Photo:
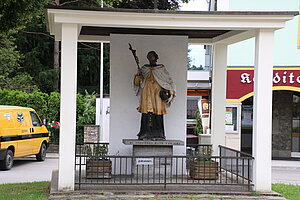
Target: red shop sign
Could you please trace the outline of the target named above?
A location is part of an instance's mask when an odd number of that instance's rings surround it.
[[[240,102],[252,96],[253,96],[254,76],[254,68],[242,68],[227,68],[227,91],[226,98],[228,102]],[[273,90],[287,90],[296,91],[300,92],[300,67],[292,67],[286,68],[278,67],[274,67],[273,72]]]

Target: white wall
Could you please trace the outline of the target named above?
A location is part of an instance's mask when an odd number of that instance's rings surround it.
[[[207,71],[193,70],[189,70],[187,74],[187,80],[190,81],[200,81],[198,80],[205,81],[209,81],[209,73],[211,72]]]
[[[139,57],[141,65],[148,63],[146,56],[148,52],[152,50],[156,51],[159,56],[158,62],[165,65],[176,85],[176,99],[169,109],[168,114],[164,116],[165,128],[165,134],[167,139],[186,140],[186,102],[187,80],[187,64],[188,38],[185,36],[167,36],[157,35],[153,36],[139,35],[123,35],[113,34],[109,37],[111,42],[110,49],[111,73],[110,82],[110,140],[110,147],[109,151],[111,155],[131,155],[132,151],[132,146],[124,145],[121,139],[137,139],[137,135],[140,127],[140,114],[136,109],[139,103],[137,98],[134,93],[132,81],[137,69],[132,53],[129,51],[128,43],[132,44],[133,48],[137,50],[137,56]],[[179,155],[185,155],[185,146],[174,146],[174,154]]]
[[[217,10],[220,11],[227,11],[229,7],[229,0],[218,0],[217,3]]]
[[[102,133],[100,130],[100,142],[109,142],[109,127],[110,121],[109,123],[110,117],[110,112],[109,114],[110,108],[110,99],[108,98],[103,98],[102,108],[103,112],[101,114],[100,112],[101,108],[100,110],[101,105],[100,98],[96,98],[96,125],[98,125],[102,126]]]

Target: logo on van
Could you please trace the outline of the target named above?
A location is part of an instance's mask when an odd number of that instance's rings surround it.
[[[23,113],[17,113],[17,119],[20,123],[21,125],[23,120],[24,122],[24,118]]]

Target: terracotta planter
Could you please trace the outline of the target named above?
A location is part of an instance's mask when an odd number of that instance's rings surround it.
[[[109,160],[87,160],[86,165],[86,178],[90,179],[95,178],[111,178],[112,164],[113,163]]]
[[[190,177],[194,179],[209,180],[214,180],[218,179],[218,162],[212,161],[197,161],[193,160],[188,163],[190,164],[189,167],[190,167],[189,172]]]

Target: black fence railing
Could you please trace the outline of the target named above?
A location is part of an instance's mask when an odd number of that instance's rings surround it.
[[[219,145],[220,158],[221,157],[235,157],[235,159],[221,159],[220,161],[220,165],[222,169],[235,175],[238,177],[242,177],[250,182],[252,182],[253,178],[253,161],[254,157],[252,157],[252,155],[233,149]]]
[[[251,162],[252,158],[250,157],[222,156],[197,156],[193,155],[183,156],[145,156],[141,157],[137,156],[105,156],[108,145],[107,143],[100,143],[96,144],[91,143],[87,144],[76,145],[76,161],[75,165],[76,171],[75,181],[77,188],[81,188],[82,185],[124,185],[162,185],[165,189],[167,185],[181,184],[198,185],[229,185],[252,186],[251,180],[229,170],[227,168],[234,168],[237,160],[239,164],[245,164]],[[226,162],[226,168],[222,167],[222,162]],[[247,166],[240,166],[243,168],[247,168]]]

